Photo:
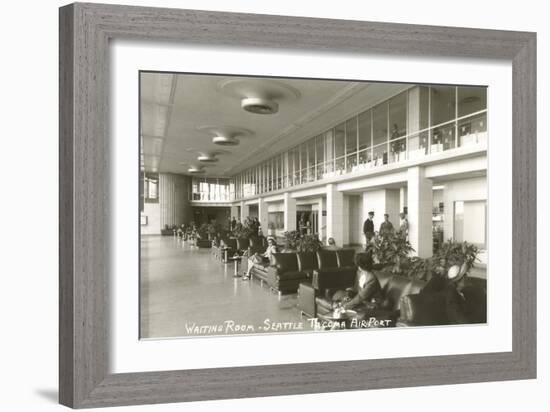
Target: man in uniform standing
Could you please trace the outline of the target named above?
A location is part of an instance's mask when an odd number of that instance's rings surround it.
[[[373,221],[374,215],[374,211],[370,211],[368,214],[368,218],[365,221],[363,227],[363,232],[365,236],[367,246],[369,244],[371,240],[374,236],[374,225]]]

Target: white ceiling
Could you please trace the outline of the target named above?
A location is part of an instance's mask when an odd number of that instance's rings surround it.
[[[226,152],[218,155],[219,161],[206,167],[206,176],[230,176],[271,156],[297,144],[333,126],[337,123],[409,87],[409,85],[340,81],[292,79],[277,79],[275,80],[298,91],[298,97],[278,98],[279,112],[273,115],[260,115],[247,112],[240,107],[240,98],[233,93],[226,92],[222,85],[229,80],[250,79],[244,77],[186,74],[141,73],[141,134],[142,164],[146,171],[181,173],[186,174],[190,164],[200,164],[196,159],[199,151],[204,152],[222,150]],[[254,134],[249,137],[239,137],[240,145],[231,147],[220,147],[211,142],[213,135],[205,130],[199,130],[205,126],[230,126],[247,129]],[[271,82],[256,78],[252,82]]]

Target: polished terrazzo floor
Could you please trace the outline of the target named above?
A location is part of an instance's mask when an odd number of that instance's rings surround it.
[[[157,338],[273,332],[284,330],[311,330],[311,323],[300,317],[300,313],[296,306],[297,300],[296,295],[285,295],[281,297],[269,290],[265,284],[261,286],[259,280],[245,281],[233,277],[233,264],[224,264],[212,257],[210,249],[198,249],[170,236],[143,236],[141,240],[140,318],[141,338]]]

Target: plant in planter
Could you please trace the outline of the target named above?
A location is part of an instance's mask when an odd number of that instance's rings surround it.
[[[426,281],[430,279],[436,267],[434,259],[430,258],[411,257],[404,262],[402,267],[403,273],[410,278],[420,280]]]
[[[397,233],[389,233],[382,236],[377,232],[371,241],[367,246],[367,253],[371,253],[375,261],[381,266],[390,268],[393,273],[402,273],[408,263],[410,253],[414,251],[414,250],[406,238]]]
[[[251,221],[247,218],[244,223],[245,224],[239,223],[238,223],[231,233],[234,238],[248,238],[254,234],[254,230],[251,226]]]
[[[297,248],[298,252],[315,252],[322,247],[322,243],[316,235],[306,234],[301,236],[298,240],[297,244]]]
[[[211,241],[209,240],[210,232],[210,224],[203,223],[197,230],[196,233],[196,238],[195,245],[201,248],[206,248],[211,247]]]
[[[209,240],[214,240],[217,234],[220,233],[221,229],[221,226],[218,224],[214,223],[210,223],[206,225],[207,236]]]
[[[198,238],[201,239],[208,239],[209,228],[208,227],[209,225],[205,223],[204,223],[200,225],[197,231]]]
[[[315,252],[322,247],[322,243],[316,235],[311,235],[309,234],[303,235],[298,231],[295,230],[293,231],[284,232],[285,244],[285,249],[290,251],[305,252]]]
[[[285,244],[285,249],[291,251],[297,251],[298,240],[300,239],[300,234],[298,231],[294,230],[295,231],[288,231],[283,233],[284,240]]]
[[[465,265],[466,273],[475,265],[480,250],[473,244],[466,242],[457,242],[453,240],[448,240],[442,244],[432,258],[423,259],[418,257],[410,257],[403,267],[404,272],[408,277],[423,280],[429,280],[435,274],[445,274],[451,266],[456,265],[460,266]]]
[[[434,257],[436,259],[444,265],[444,269],[447,270],[453,265],[466,266],[466,274],[472,268],[474,267],[476,261],[478,260],[479,248],[471,243],[465,242],[458,242],[450,239],[443,243]]]

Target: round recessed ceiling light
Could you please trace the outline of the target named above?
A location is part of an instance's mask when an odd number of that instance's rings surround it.
[[[191,166],[191,167],[188,168],[188,172],[194,174],[206,173],[205,172],[205,170],[203,168]]]
[[[205,163],[213,163],[218,162],[219,159],[214,156],[216,155],[212,154],[206,153],[201,153],[197,158],[198,161]]]
[[[215,136],[212,140],[213,143],[218,145],[225,146],[235,146],[239,144],[240,142],[239,140],[233,137],[221,136]]]
[[[243,98],[241,101],[241,107],[246,111],[250,112],[250,113],[266,115],[270,114],[274,114],[278,112],[279,105],[276,101],[265,98],[253,97]]]
[[[206,125],[202,126],[198,126],[197,129],[208,133],[213,136],[212,141],[215,144],[221,146],[235,146],[239,145],[240,141],[237,137],[250,137],[254,135],[254,134],[251,130],[235,126],[222,125],[218,126],[210,125]]]
[[[279,109],[279,103],[295,100],[300,98],[301,94],[299,90],[287,83],[270,79],[260,78],[231,78],[221,81],[218,85],[218,89],[225,95],[240,99],[241,103],[241,108],[251,113],[267,115],[277,113]]]
[[[205,173],[205,171],[204,166],[201,165],[191,164],[184,162],[179,162],[180,165],[183,166],[187,167],[187,172],[192,174],[196,174]]]

